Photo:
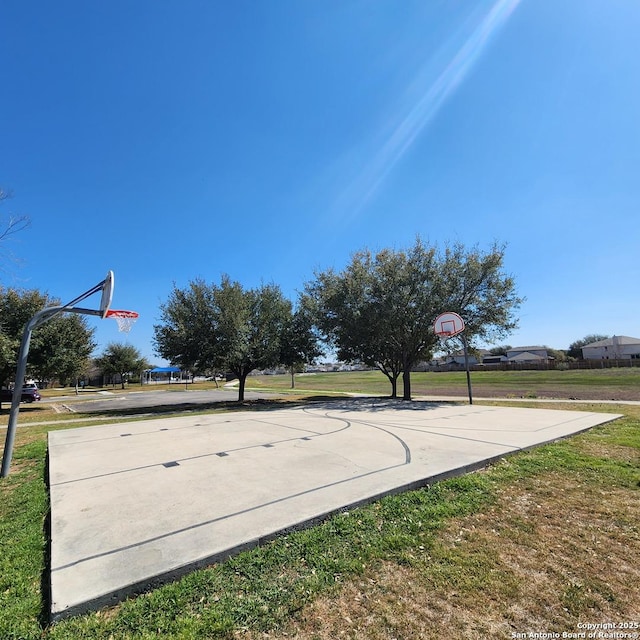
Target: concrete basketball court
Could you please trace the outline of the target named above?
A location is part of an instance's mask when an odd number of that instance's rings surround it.
[[[615,419],[618,415],[568,411],[360,399],[313,404],[297,408],[192,416],[95,426],[49,433],[49,469],[51,512],[51,620],[106,606],[261,543],[287,530],[308,526],[330,514],[387,495],[475,469],[508,454],[567,436]]]

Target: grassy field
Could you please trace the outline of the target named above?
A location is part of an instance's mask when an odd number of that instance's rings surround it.
[[[580,625],[607,622],[640,624],[640,420],[640,406],[591,404],[579,407],[584,410],[623,413],[624,418],[572,438],[511,457],[490,469],[395,497],[337,516],[317,527],[290,535],[107,610],[46,626],[46,520],[48,508],[45,480],[46,429],[72,427],[63,414],[58,425],[35,425],[18,428],[12,475],[0,482],[0,639],[6,640],[101,638],[112,640],[164,638],[299,639],[369,638],[373,639],[512,638],[525,633],[579,633]],[[349,377],[350,391],[370,392],[376,381],[360,374]],[[303,376],[311,393],[328,390],[322,377]],[[259,379],[271,389],[276,376]],[[535,404],[568,409],[576,406]]]
[[[528,371],[488,371],[472,372],[471,376],[474,396],[481,397],[570,399],[609,400],[640,400],[640,368],[613,369]],[[295,388],[300,391],[341,391],[389,395],[391,387],[386,377],[378,371],[305,374],[295,376]],[[413,396],[467,396],[466,372],[413,372],[411,378]],[[249,388],[285,390],[291,387],[291,378],[287,375],[251,376],[246,383]],[[402,393],[402,384],[399,378],[398,390]]]
[[[640,367],[634,368],[575,370],[523,371],[499,371],[495,370],[471,372],[474,398],[515,398],[610,400],[640,400]],[[390,395],[391,386],[387,379],[380,371],[363,371],[304,374],[296,374],[293,391],[290,375],[252,375],[247,378],[247,390],[273,390],[280,393],[310,395],[317,393],[360,393],[385,396]],[[24,420],[47,418],[51,411],[50,402],[63,393],[79,400],[85,400],[101,390],[116,394],[138,391],[166,391],[181,392],[187,389],[217,389],[215,382],[200,382],[195,384],[176,383],[172,384],[131,385],[125,390],[121,390],[119,385],[103,389],[93,388],[82,391],[75,397],[73,389],[49,389],[41,391],[43,398],[42,403],[22,404],[21,415]],[[429,396],[467,396],[467,385],[465,371],[453,372],[412,372],[412,397]],[[398,392],[402,393],[402,378],[398,379]],[[4,403],[3,412],[8,413],[9,404]]]

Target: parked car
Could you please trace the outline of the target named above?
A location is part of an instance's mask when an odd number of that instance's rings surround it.
[[[35,384],[29,383],[24,386],[22,390],[21,402],[31,403],[35,401],[39,401],[41,397],[39,390]],[[13,397],[13,389],[0,389],[0,402],[11,402]]]

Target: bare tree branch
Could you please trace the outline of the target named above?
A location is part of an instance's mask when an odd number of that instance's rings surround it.
[[[19,216],[10,216],[3,229],[0,229],[0,243],[12,235],[29,227],[31,223],[31,221],[29,217],[25,215]]]
[[[11,252],[6,245],[6,241],[10,239],[13,235],[28,228],[32,222],[28,215],[14,215],[10,213],[7,217],[0,216],[0,272],[5,272],[4,264],[10,262],[17,262]],[[13,193],[0,187],[0,205],[4,201],[12,197]]]

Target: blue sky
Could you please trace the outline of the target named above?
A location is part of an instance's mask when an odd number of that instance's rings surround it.
[[[1,284],[43,290],[66,301],[95,285],[111,268],[117,277],[112,307],[137,310],[141,317],[127,338],[111,322],[89,318],[101,349],[110,341],[129,341],[154,363],[161,363],[152,348],[153,327],[175,281],[180,288],[196,277],[218,282],[223,272],[248,287],[275,281],[292,300],[317,268],[343,267],[355,250],[411,246],[417,234],[430,243],[456,241],[487,248],[495,241],[507,243],[506,265],[527,300],[520,311],[520,328],[504,341],[514,346],[542,344],[561,349],[590,332],[640,337],[639,263],[640,199],[640,4],[635,0],[238,0],[4,1],[0,13],[0,185],[15,195],[0,206],[0,215],[28,214],[33,224],[4,246],[18,261],[2,263]]]

